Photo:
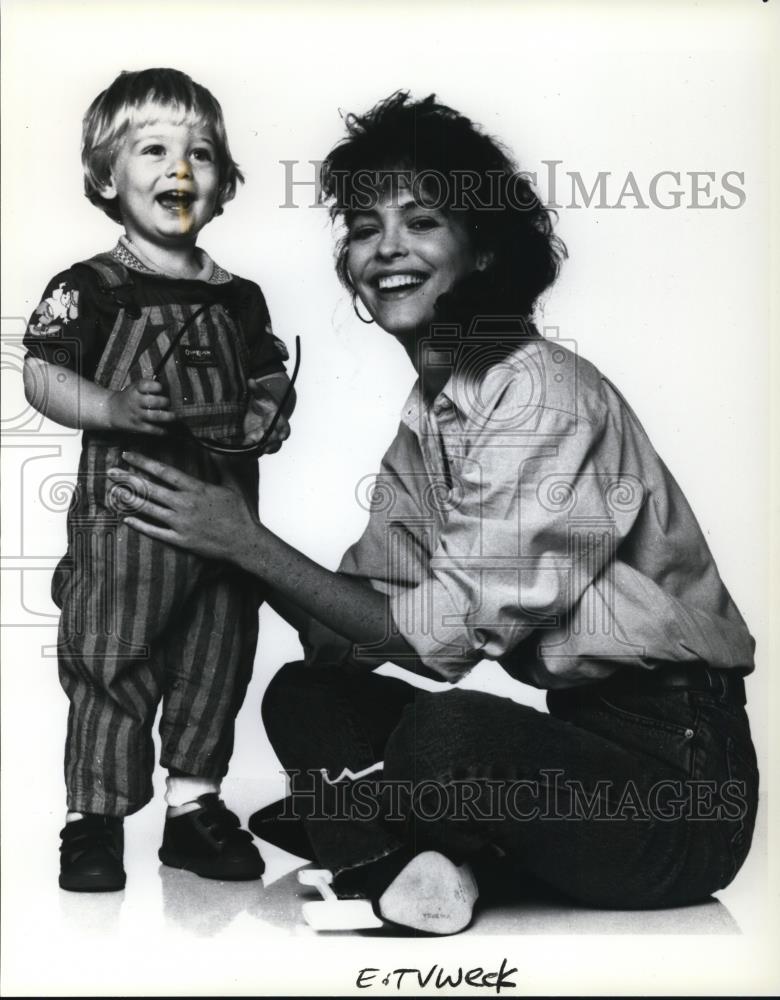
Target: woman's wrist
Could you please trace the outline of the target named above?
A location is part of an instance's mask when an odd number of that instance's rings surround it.
[[[263,542],[268,533],[266,529],[247,507],[246,512],[246,518],[230,532],[228,551],[225,557],[240,569],[264,579],[263,568],[265,563]]]

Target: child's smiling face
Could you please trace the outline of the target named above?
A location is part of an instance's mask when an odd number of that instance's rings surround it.
[[[150,108],[149,119],[129,126],[113,162],[110,182],[101,193],[108,199],[117,198],[123,223],[132,242],[168,247],[195,242],[197,234],[213,217],[219,193],[219,170],[216,160],[216,145],[210,129],[205,123],[184,119],[167,108]]]

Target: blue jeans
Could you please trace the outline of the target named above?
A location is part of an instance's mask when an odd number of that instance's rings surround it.
[[[549,715],[491,694],[458,689],[429,694],[391,677],[347,672],[342,668],[291,663],[284,666],[269,684],[262,715],[272,744],[291,778],[291,798],[286,801],[285,817],[300,817],[317,863],[339,875],[397,851],[439,850],[457,862],[492,855],[519,889],[529,875],[584,903],[613,909],[676,906],[700,900],[729,884],[746,858],[752,838],[758,795],[758,770],[743,704],[724,693],[661,688],[644,691],[608,683],[548,692]],[[355,774],[383,760],[382,774],[338,780],[345,768]],[[262,822],[251,827],[262,837]]]

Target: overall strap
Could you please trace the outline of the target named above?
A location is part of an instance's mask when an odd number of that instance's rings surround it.
[[[110,252],[103,252],[79,263],[96,271],[106,289],[113,288],[126,284],[131,280],[128,268],[114,257]]]
[[[135,283],[132,272],[110,252],[105,252],[83,261],[73,266],[87,268],[97,276],[100,293],[111,301],[116,309],[115,319],[95,371],[95,382],[103,387],[117,390],[124,386],[128,370],[134,358],[148,319],[148,309],[142,309],[138,303]]]
[[[110,252],[104,252],[96,255],[74,266],[86,266],[97,274],[101,291],[111,297],[119,308],[124,309],[135,319],[141,314],[135,295],[135,285],[131,271]]]

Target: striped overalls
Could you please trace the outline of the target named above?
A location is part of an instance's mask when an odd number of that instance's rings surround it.
[[[161,698],[161,764],[190,775],[219,779],[226,773],[233,746],[234,721],[246,693],[256,648],[259,589],[250,577],[228,565],[202,559],[131,530],[120,519],[128,507],[127,497],[105,477],[108,469],[121,463],[121,451],[131,447],[209,482],[218,481],[220,460],[183,437],[157,437],[85,431],[75,494],[68,514],[68,551],[55,572],[51,595],[62,610],[58,645],[60,681],[70,700],[65,762],[69,810],[120,816],[135,812],[151,799],[154,756],[151,727]],[[186,332],[159,374],[174,411],[197,436],[240,438],[247,401],[247,348],[241,327],[221,304],[204,311]],[[151,374],[196,304],[149,305],[135,300],[131,273],[107,253],[84,263],[98,272],[104,292],[114,297],[120,309],[95,374],[94,383],[115,391]],[[256,507],[258,478],[256,460],[229,460],[250,504]]]

